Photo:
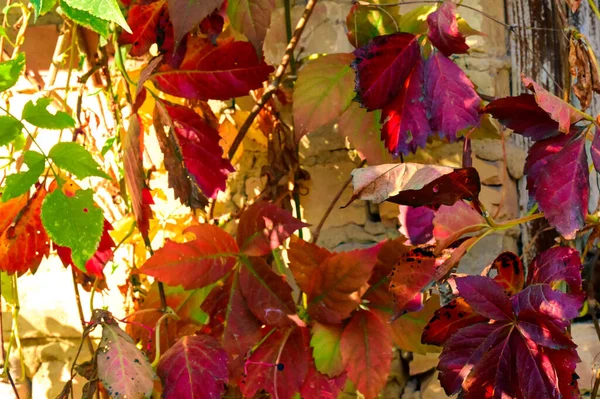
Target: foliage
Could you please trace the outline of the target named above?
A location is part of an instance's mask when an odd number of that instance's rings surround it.
[[[122,291],[135,292],[136,310],[121,321],[97,308],[84,326],[84,339],[95,327],[102,327],[102,339],[91,360],[73,369],[89,380],[84,395],[88,398],[102,388],[115,398],[191,398],[230,395],[250,398],[266,392],[277,399],[335,397],[344,390],[358,391],[367,399],[377,398],[387,384],[395,348],[418,353],[441,352],[438,368],[445,392],[468,398],[575,398],[579,394],[574,372],[578,357],[567,329],[583,304],[580,255],[569,242],[598,225],[598,216],[587,214],[590,195],[587,141],[591,141],[591,159],[600,173],[599,119],[585,113],[596,85],[598,63],[580,34],[573,31],[569,59],[581,110],[523,75],[523,87],[531,93],[496,99],[484,105],[476,87],[454,60],[470,51],[467,36],[480,34],[455,14],[461,5],[450,1],[418,7],[402,15],[394,4],[353,4],[345,20],[352,53],[308,54],[293,52],[315,3],[310,0],[295,32],[277,45],[289,46],[280,65],[268,65],[262,52],[278,4],[273,0],[155,0],[144,1],[32,0],[36,19],[58,5],[74,38],[79,25],[101,35],[98,61],[77,86],[81,96],[75,111],[54,92],[27,100],[19,117],[8,105],[0,108],[0,145],[9,153],[0,204],[0,261],[3,297],[18,311],[17,276],[34,271],[53,249],[85,289],[102,291],[106,265],[126,268],[129,279]],[[308,225],[292,207],[301,208],[300,188],[308,174],[298,166],[298,141],[333,123],[370,165],[352,171],[353,200],[399,204],[403,237],[352,251],[332,252],[304,238]],[[497,223],[480,201],[481,182],[477,170],[471,166],[470,140],[489,128],[492,117],[514,133],[532,140],[525,167],[528,192],[536,205],[522,218]],[[543,217],[562,237],[560,244],[536,256],[526,271],[517,254],[501,253],[482,276],[457,276],[454,272],[462,257],[483,237]],[[267,148],[270,165],[261,172],[267,179],[258,197],[234,213],[215,212],[236,170],[245,138]],[[86,79],[100,71],[114,126],[101,151],[96,147],[89,118],[80,108]],[[404,162],[402,157],[421,150],[433,141],[464,143],[462,168]],[[13,58],[0,63],[0,90],[9,98],[25,67],[25,54],[16,51]],[[59,140],[46,150],[35,140],[44,130],[71,131],[71,141]],[[181,204],[184,216],[158,214],[163,202]],[[154,138],[163,154],[162,164],[145,153]],[[133,261],[115,260],[121,247],[127,246]],[[114,213],[101,193],[107,191],[121,213]],[[165,178],[169,189],[156,187],[157,174]],[[63,392],[66,398],[74,385],[69,380]]]

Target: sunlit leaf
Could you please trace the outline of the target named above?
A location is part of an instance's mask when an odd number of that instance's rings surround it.
[[[28,101],[23,108],[22,118],[33,125],[45,129],[54,129],[58,130],[71,128],[75,126],[75,120],[68,114],[62,111],[58,111],[53,114],[46,109],[52,103],[52,99],[48,98],[40,98],[34,104],[32,101]]]

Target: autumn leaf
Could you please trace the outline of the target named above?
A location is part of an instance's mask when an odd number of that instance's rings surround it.
[[[228,380],[227,359],[227,354],[213,338],[204,335],[183,337],[173,346],[163,354],[158,365],[157,372],[163,383],[163,394],[165,399],[195,399],[200,395],[204,397],[218,397],[224,393],[226,384]]]
[[[366,399],[375,399],[385,386],[390,369],[392,357],[392,339],[389,326],[377,315],[368,311],[362,310],[355,313],[350,322],[345,328],[342,335],[341,348],[343,363],[349,378]]]
[[[297,284],[303,292],[312,292],[316,289],[315,285],[318,280],[315,277],[319,271],[319,266],[333,254],[326,249],[304,240],[292,236],[288,251],[288,256],[290,264],[290,269]]]
[[[336,377],[343,373],[344,369],[341,352],[340,343],[343,330],[341,326],[335,326],[318,323],[312,324],[310,345],[313,350],[314,363],[317,371],[329,377]]]
[[[594,132],[594,136],[590,149],[590,153],[594,167],[596,171],[600,171],[600,135],[598,132],[597,127]]]
[[[131,338],[114,322],[102,324],[102,338],[99,345],[97,356],[98,376],[109,394],[116,399],[140,399],[149,397],[154,388],[154,381],[156,375],[147,359],[135,345]]]
[[[354,191],[352,198],[346,206],[356,199],[368,200],[377,203],[387,201],[403,205],[417,206],[426,205],[453,205],[457,200],[477,198],[480,190],[480,183],[477,171],[472,168],[454,169],[442,166],[411,163],[403,163],[401,164],[385,164],[356,169],[352,171],[352,180]]]
[[[337,118],[348,108],[354,96],[352,85],[354,78],[354,74],[350,65],[354,57],[350,54],[330,54],[318,58],[309,62],[299,71],[293,95],[293,114],[296,131],[296,140],[320,127],[332,122]]]
[[[344,387],[347,379],[346,374],[342,374],[336,377],[331,378],[317,371],[313,364],[310,362],[306,377],[300,391],[300,394],[302,398],[326,399],[337,398]]]
[[[370,111],[377,109],[381,109],[392,102],[398,96],[406,79],[410,74],[420,55],[417,37],[409,33],[396,33],[388,35],[374,37],[366,46],[357,49],[353,52],[356,58],[352,65],[356,72],[356,94],[362,105]]]
[[[478,125],[480,104],[481,100],[475,91],[472,83],[458,66],[441,53],[436,52],[425,62],[425,97],[429,112],[431,128],[438,133],[440,137],[455,141],[460,130]]]
[[[428,138],[433,132],[430,126],[424,96],[424,61],[419,57],[396,99],[384,107],[381,114],[381,135],[389,152],[395,155],[414,153],[421,147],[425,147]]]
[[[35,271],[44,257],[48,257],[50,248],[48,235],[42,224],[41,215],[41,207],[46,195],[46,190],[41,186],[30,198],[25,194],[7,201],[0,203],[0,270],[10,275],[14,273],[21,275],[29,270]]]
[[[127,21],[133,32],[130,33],[123,30],[118,40],[122,45],[131,44],[130,54],[137,57],[141,56],[148,52],[153,43],[157,43],[161,41],[159,37],[160,33],[161,21],[168,17],[168,13],[166,5],[166,0],[161,0],[147,4],[136,4],[132,5],[128,12]]]
[[[515,294],[523,289],[525,282],[525,272],[523,264],[519,256],[511,252],[503,252],[494,260],[491,266],[491,269],[495,269],[497,274],[494,278],[494,281],[502,286],[509,295]]]
[[[438,296],[434,295],[423,304],[423,308],[415,312],[410,312],[398,318],[391,323],[392,337],[395,345],[402,349],[401,350],[422,354],[439,352],[439,348],[421,343],[421,338],[427,325],[434,314],[434,312],[440,308],[440,301]]]
[[[202,288],[221,279],[232,269],[236,262],[236,255],[238,248],[233,238],[223,230],[216,226],[208,224],[188,227],[184,232],[195,234],[195,239],[182,243],[167,240],[162,248],[158,249],[154,253],[139,270],[140,273],[155,277],[160,281],[173,286],[181,285],[186,289]]]
[[[350,10],[346,18],[346,22],[347,34],[349,42],[356,48],[362,47],[368,44],[369,41],[376,37],[394,33],[398,31],[398,25],[390,12],[377,8],[366,5],[355,3]]]
[[[456,15],[456,5],[450,0],[445,0],[443,4],[435,11],[427,16],[427,21],[429,28],[428,37],[432,44],[443,54],[447,57],[453,54],[463,54],[468,52],[469,48],[464,37],[459,30]]]
[[[272,203],[261,201],[253,204],[245,210],[240,219],[237,230],[236,239],[238,245],[243,253],[250,256],[262,256],[266,255],[283,244],[295,231],[309,225],[295,218],[287,211]]]
[[[436,212],[430,208],[426,206],[415,207],[400,205],[399,210],[400,233],[407,238],[407,245],[419,245],[429,243],[433,237],[434,227],[433,222]]]
[[[275,0],[228,0],[227,12],[231,25],[238,31],[244,34],[253,45],[258,53],[262,53],[263,44],[266,33],[270,25],[272,12],[275,7]]]
[[[205,119],[191,109],[183,106],[163,102],[159,107],[164,106],[169,118],[168,125],[172,126],[182,155],[184,164],[190,174],[207,197],[214,198],[218,191],[224,191],[228,174],[234,170],[230,162],[223,157],[223,151],[219,144],[220,136],[217,130],[210,126]]]
[[[177,45],[185,34],[186,34],[202,21],[205,18],[215,10],[219,8],[223,2],[223,0],[168,0],[168,4],[169,14],[173,24],[174,34],[174,40]]]
[[[183,60],[177,69],[165,64],[158,68],[151,78],[160,90],[172,95],[191,99],[204,100],[212,99],[219,100],[227,100],[231,98],[247,95],[250,90],[260,88],[269,75],[274,69],[258,57],[254,48],[250,43],[227,39],[220,42],[215,46],[207,39],[199,37],[192,37],[187,42],[187,51]],[[176,0],[186,2],[189,0]]]
[[[264,331],[267,335],[265,340],[252,354],[246,361],[245,372],[240,388],[245,397],[252,397],[258,392],[264,389],[274,397],[281,399],[290,399],[301,389],[308,370],[309,351],[308,340],[308,332],[306,328],[296,327],[292,327],[283,330],[279,329],[271,331]]]
[[[440,346],[444,345],[447,340],[459,330],[477,323],[487,321],[488,319],[474,312],[464,299],[460,298],[455,298],[444,306],[436,310],[424,328],[422,333],[421,340],[422,344],[436,345]]]
[[[463,201],[457,201],[454,205],[450,206],[443,205],[438,208],[433,219],[433,235],[437,243],[437,249],[438,251],[449,246],[452,243],[467,233],[475,232],[487,227],[487,223],[481,214],[473,209],[472,206]]]
[[[494,100],[484,107],[480,112],[490,114],[508,128],[520,134],[533,140],[540,140],[548,138],[558,134],[558,123],[549,116],[537,103],[534,95],[528,94],[523,94],[513,97],[507,97]]]
[[[522,75],[522,79],[523,83],[528,89],[534,93],[535,99],[540,108],[547,112],[552,119],[557,122],[559,131],[566,134],[570,132],[570,126],[575,123],[583,119],[592,119],[591,117],[580,111],[561,99],[550,93],[537,83],[524,75]]]

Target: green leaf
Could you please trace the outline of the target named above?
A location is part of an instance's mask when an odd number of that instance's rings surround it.
[[[43,15],[51,10],[55,5],[57,1],[58,0],[30,0],[30,1],[34,8],[35,14],[35,19],[36,21],[38,17]]]
[[[94,17],[113,22],[119,25],[125,30],[130,33],[132,32],[123,15],[116,0],[63,0],[62,3],[65,4],[74,9],[85,12]]]
[[[425,5],[423,6],[417,7],[410,11],[402,15],[399,22],[400,32],[406,32],[416,34],[423,34],[428,31],[427,16],[434,11],[435,11],[436,7],[435,5]]]
[[[18,137],[18,136],[22,131],[23,125],[20,121],[15,118],[11,116],[0,116],[0,146],[4,146],[9,144]]]
[[[31,101],[27,102],[24,107],[22,115],[22,119],[30,123],[35,126],[46,129],[54,129],[58,130],[63,129],[75,127],[75,121],[71,116],[64,112],[58,110],[54,115],[47,110],[48,105],[52,104],[52,99],[48,98],[39,98],[35,104]]]
[[[27,166],[28,170],[24,172],[20,172],[7,176],[5,188],[0,201],[4,202],[17,197],[27,192],[33,184],[37,183],[40,175],[44,172],[45,166],[45,159],[43,155],[37,152],[31,151],[26,151],[24,154],[24,162]]]
[[[398,31],[398,24],[390,12],[382,8],[378,8],[357,4],[352,7],[346,19],[346,23],[348,31],[348,38],[351,44],[357,48],[366,45],[373,37],[394,33]]]
[[[71,142],[60,142],[53,146],[48,155],[58,167],[71,173],[80,179],[91,176],[97,176],[109,179],[111,177],[100,169],[100,165],[92,158],[92,156],[84,147],[77,143]]]
[[[85,272],[85,263],[93,256],[99,244],[102,235],[104,218],[102,211],[95,203],[93,199],[93,193],[92,189],[76,191],[74,195],[70,196],[65,195],[62,190],[58,189],[47,195],[42,205],[41,217],[43,225],[52,241],[58,245],[71,248],[73,261],[76,266]]]
[[[310,345],[313,349],[313,353],[316,369],[320,372],[330,377],[334,377],[340,374],[344,371],[340,346],[342,333],[341,327],[324,325],[325,324],[315,323],[312,330],[312,335]]]
[[[60,5],[63,14],[73,21],[100,34],[103,37],[108,37],[110,33],[110,25],[109,21],[96,17],[89,13],[72,7],[65,2],[61,0]]]
[[[10,88],[15,85],[19,78],[25,66],[25,53],[19,53],[14,59],[0,63],[0,93]]]
[[[10,276],[5,272],[0,272],[0,281],[2,292],[2,298],[10,305],[15,305],[16,301],[16,298],[12,281],[12,276]]]

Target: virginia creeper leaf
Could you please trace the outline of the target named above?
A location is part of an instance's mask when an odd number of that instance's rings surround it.
[[[52,241],[58,245],[68,247],[72,250],[73,263],[81,270],[85,270],[85,264],[95,253],[102,238],[104,217],[102,211],[95,203],[93,197],[93,190],[89,189],[85,190],[80,189],[73,192],[68,190],[69,182],[65,182],[61,188],[55,190],[47,195],[42,206],[41,217],[43,225]]]
[[[356,58],[352,65],[356,72],[356,85],[355,90],[362,105],[370,111],[383,108],[397,97],[406,79],[412,70],[420,55],[417,37],[409,33],[396,33],[388,35],[376,37],[365,46],[353,51]]]
[[[296,131],[296,139],[298,139],[322,126],[332,122],[342,114],[349,106],[354,96],[352,85],[354,78],[353,70],[350,65],[353,59],[352,54],[332,54],[323,56],[311,61],[298,72],[298,79],[294,88],[293,101],[293,114]]]
[[[45,188],[39,188],[29,200],[25,194],[0,204],[0,270],[10,275],[16,272],[20,275],[29,270],[35,271],[44,257],[49,255],[50,246],[46,230],[43,228],[40,213],[42,202],[46,196]]]
[[[150,192],[146,184],[146,177],[143,166],[144,140],[142,126],[138,114],[133,114],[129,120],[129,127],[123,140],[123,160],[124,178],[129,196],[132,203],[132,207],[136,220],[137,226],[143,236],[147,236],[149,228],[149,220],[152,216],[152,211],[150,206],[153,202]]]
[[[391,323],[392,335],[394,344],[403,350],[421,354],[440,351],[435,347],[421,343],[421,337],[424,333],[424,329],[434,314],[434,312],[440,308],[439,296],[435,295],[425,302],[422,309],[415,312],[410,312],[398,318]]]
[[[500,285],[487,277],[474,275],[456,278],[456,284],[459,294],[471,307],[475,312],[485,317],[496,320],[506,320],[511,318],[513,313],[511,305],[507,295]]]
[[[160,0],[147,4],[136,4],[132,5],[128,12],[127,21],[133,32],[122,32],[119,38],[120,43],[124,45],[128,43],[132,45],[130,52],[131,56],[141,56],[148,52],[153,43],[161,42],[159,26],[167,13],[166,0]]]
[[[368,200],[378,203],[387,201],[403,205],[417,206],[426,205],[452,205],[460,199],[470,199],[478,196],[480,189],[480,183],[477,171],[472,168],[454,169],[442,166],[411,163],[403,163],[401,164],[385,164],[356,169],[352,170],[352,178],[354,193],[349,203],[356,199]]]
[[[94,17],[113,22],[122,27],[126,31],[131,33],[131,30],[121,12],[118,2],[115,0],[61,0],[61,2],[67,4],[74,9],[86,12]]]
[[[492,101],[481,110],[482,113],[489,113],[507,127],[515,132],[520,134],[533,140],[540,140],[554,136],[558,133],[558,123],[549,116],[537,103],[533,94],[522,94],[518,96],[501,98]]]
[[[307,241],[301,240],[294,236],[292,237],[288,251],[288,256],[290,263],[290,269],[296,282],[302,291],[307,292],[313,292],[316,288],[315,284],[318,280],[315,277],[319,271],[319,267],[332,253],[326,249],[318,246]]]
[[[102,323],[102,338],[98,348],[97,361],[98,375],[109,395],[116,399],[136,399],[149,398],[154,388],[155,373],[147,359],[137,348],[132,339],[115,323]]]
[[[35,14],[35,19],[36,21],[38,17],[43,15],[50,11],[54,6],[56,4],[57,0],[32,0],[31,3],[33,6]]]
[[[600,133],[599,135],[597,128],[594,133],[594,137],[591,145],[590,152],[593,164],[597,172],[600,171]]]
[[[543,252],[534,258],[529,268],[529,272],[527,278],[527,284],[548,284],[552,286],[562,281],[566,282],[569,288],[570,294],[579,295],[583,293],[582,286],[581,273],[582,267],[579,253],[574,249],[567,247],[554,247]]]
[[[494,281],[501,285],[508,294],[512,295],[522,290],[525,282],[525,272],[523,264],[519,256],[511,252],[503,252],[492,262],[492,269],[496,269],[497,275],[494,277]]]
[[[318,323],[314,323],[311,329],[312,336],[310,342],[313,352],[314,363],[317,371],[331,377],[336,377],[343,373],[344,367],[342,360],[340,344],[343,329],[339,326],[334,326]]]
[[[242,252],[250,256],[262,256],[266,255],[283,244],[287,238],[297,230],[309,225],[295,218],[287,211],[272,203],[261,201],[253,204],[245,210],[240,218],[237,230],[236,239],[238,245]]]
[[[382,126],[381,135],[389,151],[396,156],[400,154],[406,155],[411,152],[415,153],[419,147],[425,147],[428,138],[432,133],[426,110],[423,90],[424,82],[423,60],[419,56],[412,71],[403,85],[402,89],[396,99],[383,108],[380,121]]]
[[[356,48],[362,47],[375,37],[394,33],[398,31],[397,27],[397,23],[389,12],[373,7],[356,3],[352,7],[346,18],[347,35],[350,43]]]
[[[334,378],[330,378],[324,374],[320,373],[311,362],[309,365],[308,371],[305,379],[300,391],[300,397],[305,398],[325,399],[328,398],[337,398],[344,387],[347,379],[346,374],[342,374]]]
[[[252,354],[246,362],[245,373],[240,388],[245,397],[252,397],[259,391],[264,389],[274,397],[281,399],[291,399],[301,388],[308,370],[309,351],[308,340],[308,332],[306,328],[292,327],[284,330],[280,329],[268,333],[268,337]]]
[[[223,2],[223,0],[168,0],[169,14],[173,24],[175,43],[179,43],[182,38],[186,34],[201,22],[205,18],[215,10],[219,8]]]
[[[366,399],[375,399],[384,387],[390,370],[392,355],[392,340],[389,326],[378,316],[371,312],[362,310],[356,312],[342,334],[341,347],[343,362],[349,378]]]
[[[400,16],[399,25],[400,31],[404,32],[408,32],[414,34],[424,34],[428,32],[427,16],[431,13],[435,11],[437,5],[424,5],[422,6],[418,6],[405,13]]]
[[[224,393],[226,384],[228,380],[227,359],[227,354],[213,338],[205,335],[185,336],[163,354],[158,365],[157,372],[163,383],[164,389],[163,394],[165,399],[187,399],[219,397]]]
[[[408,239],[407,244],[410,245],[419,245],[428,243],[433,237],[434,228],[433,221],[436,213],[430,208],[426,206],[415,207],[400,205],[399,210],[400,233]]]
[[[454,205],[450,206],[443,205],[438,208],[433,219],[433,235],[437,243],[437,250],[445,248],[465,234],[477,231],[487,226],[487,223],[481,214],[473,209],[470,205],[463,201],[457,201]]]
[[[195,234],[195,239],[184,243],[178,243],[170,240],[166,241],[164,246],[156,251],[139,270],[139,272],[154,277],[160,281],[173,286],[181,285],[186,289],[201,288],[217,281],[223,277],[232,269],[236,262],[235,254],[239,251],[233,238],[228,233],[216,226],[207,224],[196,226],[190,226],[185,231]]]
[[[270,25],[272,12],[275,7],[275,0],[229,0],[227,7],[227,12],[231,25],[238,31],[244,34],[254,46],[257,52],[261,53],[265,36],[268,28]]]
[[[70,5],[68,1],[63,0],[59,0],[60,7],[64,15],[76,23],[94,31],[107,39],[110,34],[110,23],[109,21],[93,15],[89,12],[81,9],[76,8]]]
[[[79,179],[91,176],[97,176],[109,179],[111,177],[101,170],[98,164],[84,147],[77,143],[71,142],[62,142],[54,145],[48,154],[49,158],[59,167],[71,173]]]
[[[240,271],[239,278],[240,286],[242,293],[246,299],[249,308],[257,318],[267,325],[283,327],[295,324],[290,317],[295,315],[296,311],[291,288],[281,277],[271,270],[269,266],[263,258],[256,257],[252,257],[242,263],[244,267]]]
[[[436,310],[433,316],[423,330],[421,338],[421,343],[442,346],[453,335],[462,328],[481,322],[487,321],[488,319],[474,312],[472,308],[460,297],[453,300],[443,307]]]
[[[443,4],[435,11],[427,16],[427,22],[429,26],[428,37],[432,44],[443,54],[447,57],[453,54],[463,54],[468,52],[469,48],[464,37],[459,30],[456,15],[456,5],[450,0],[445,0]]]
[[[523,84],[534,93],[536,102],[554,121],[558,122],[559,131],[563,133],[569,133],[571,125],[583,119],[589,119],[589,117],[584,113],[578,110],[566,102],[552,94],[530,78],[522,75]]]
[[[25,150],[23,160],[29,169],[27,171],[14,173],[6,177],[6,184],[0,200],[4,202],[17,197],[29,191],[32,185],[38,182],[40,175],[44,172],[45,166],[45,159],[43,155],[34,151],[26,151]]]
[[[441,53],[436,52],[425,62],[425,100],[428,105],[431,127],[435,131],[442,137],[454,142],[460,130],[477,125],[479,121],[478,113],[481,100],[475,91],[472,83],[458,66]]]
[[[165,103],[164,107],[168,114],[183,156],[184,165],[207,197],[214,198],[218,191],[224,191],[228,174],[234,170],[229,160],[223,158],[223,151],[219,144],[220,137],[218,131],[209,125],[209,123],[192,109],[182,106]]]
[[[85,267],[81,269],[83,272],[100,278],[104,278],[103,270],[105,266],[113,257],[113,250],[116,245],[114,241],[111,237],[109,231],[113,230],[113,226],[105,219],[103,223],[103,229],[101,238],[97,249],[93,256],[85,263]],[[55,244],[56,251],[64,266],[75,266],[71,256],[71,249],[67,247],[62,247]]]
[[[0,93],[10,88],[16,84],[19,78],[25,67],[25,53],[18,53],[15,58],[4,62],[0,62]]]
[[[28,101],[23,108],[22,118],[33,125],[45,129],[54,129],[58,130],[71,128],[75,126],[75,120],[68,114],[62,111],[58,111],[54,114],[50,113],[46,108],[52,103],[52,99],[48,98],[39,98],[34,105],[33,101]]]
[[[15,140],[22,132],[24,127],[22,123],[17,119],[11,116],[7,115],[5,116],[0,116],[0,146],[4,146],[9,144]]]
[[[589,172],[585,147],[585,136],[570,136],[562,148],[553,154],[557,147],[552,145],[544,157],[544,152],[537,150],[548,144],[555,144],[558,139],[552,138],[538,142],[532,148],[527,161],[528,181],[528,190],[538,203],[540,210],[544,212],[546,219],[566,239],[574,239],[576,234],[585,224],[585,217],[587,212],[589,193]],[[539,158],[538,152],[543,155]]]
[[[174,69],[167,65],[162,66],[152,75],[152,79],[159,89],[169,94],[186,98],[202,100],[214,99],[227,100],[231,98],[247,95],[250,90],[260,88],[269,75],[274,69],[258,57],[255,50],[249,42],[238,42],[228,39],[220,42],[215,47],[208,39],[197,37],[187,40],[187,51],[183,60],[178,68]],[[192,0],[196,3],[200,0]],[[188,0],[177,0],[182,1],[188,2]]]

